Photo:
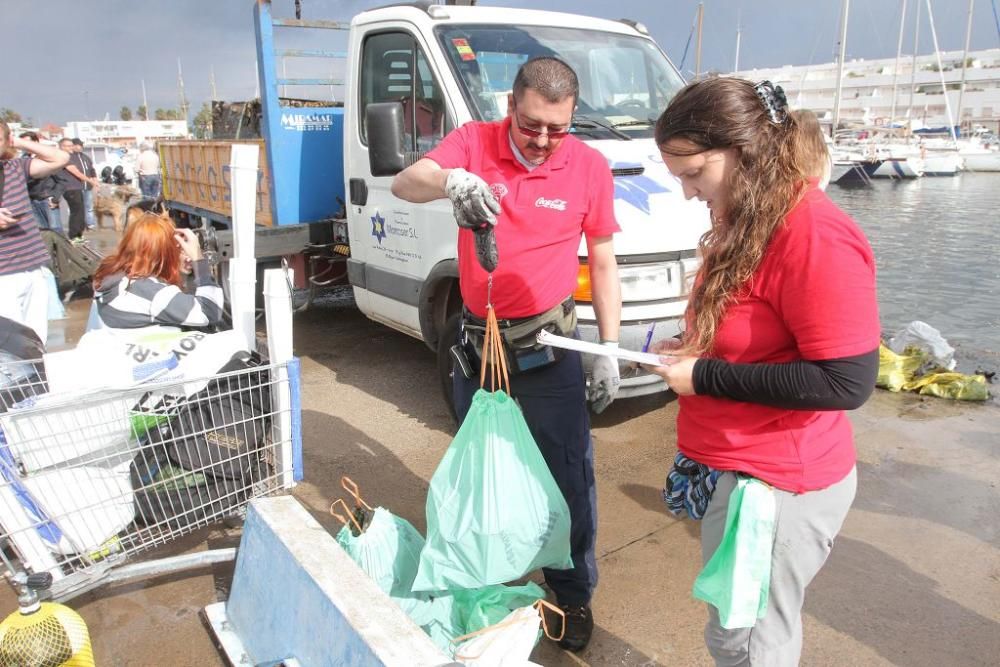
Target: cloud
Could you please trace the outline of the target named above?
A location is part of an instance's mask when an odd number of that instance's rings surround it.
[[[141,80],[145,80],[150,109],[178,106],[177,63],[179,57],[192,115],[210,96],[209,72],[213,67],[220,99],[245,100],[254,94],[255,51],[252,12],[254,0],[169,0],[161,3],[138,0],[5,0],[5,54],[14,54],[0,71],[1,106],[9,107],[39,123],[105,117],[117,118],[123,104],[134,110],[142,102]],[[702,70],[729,71],[734,63],[737,20],[743,26],[740,68],[831,62],[836,42],[840,3],[823,0],[738,0],[734,2],[706,3],[702,50]],[[635,0],[480,0],[480,5],[542,8],[610,18],[627,17],[644,23],[670,58],[679,66],[694,18],[698,0],[679,0],[669,3]],[[899,17],[899,2],[853,3],[848,40],[848,57],[894,57]],[[350,19],[357,11],[384,4],[386,0],[302,0],[304,18]],[[940,9],[935,18],[941,49],[961,49],[964,40],[965,2],[951,11]],[[977,3],[972,48],[995,48],[996,38],[989,3]],[[914,3],[910,2],[903,53],[911,50]],[[920,53],[932,51],[924,9]],[[292,16],[292,0],[274,0],[277,15]],[[683,68],[686,72],[694,67],[693,39]],[[330,43],[343,45],[344,35],[331,32]]]

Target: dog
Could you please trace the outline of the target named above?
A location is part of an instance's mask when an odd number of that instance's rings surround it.
[[[95,189],[94,204],[94,211],[97,227],[101,229],[104,218],[110,217],[115,231],[120,234],[124,229],[126,218],[126,211],[135,198],[141,197],[139,191],[133,187],[126,185],[117,185],[101,184]]]

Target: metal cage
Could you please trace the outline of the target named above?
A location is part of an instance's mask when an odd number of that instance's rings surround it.
[[[0,362],[0,545],[8,577],[19,571],[52,573],[52,597],[61,601],[113,580],[202,566],[234,558],[234,548],[131,564],[141,554],[228,517],[243,517],[250,499],[282,493],[301,478],[301,450],[298,358],[282,364],[262,364],[201,379],[140,384],[133,387],[76,394],[49,394],[41,361]]]

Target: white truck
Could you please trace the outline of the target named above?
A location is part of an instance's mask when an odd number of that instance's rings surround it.
[[[371,319],[423,340],[438,356],[438,367],[446,393],[450,387],[450,346],[455,342],[461,305],[456,256],[457,229],[448,200],[416,205],[395,198],[389,191],[393,173],[418,159],[454,128],[471,121],[501,120],[518,66],[534,55],[556,55],[575,69],[580,81],[580,98],[571,131],[607,157],[615,182],[615,213],[622,230],[614,239],[622,287],[622,346],[639,350],[655,325],[653,341],[676,335],[697,264],[696,247],[710,220],[704,204],[685,200],[678,182],[666,169],[652,137],[656,117],[685,82],[642,24],[534,10],[429,4],[393,5],[359,13],[349,23],[274,18],[269,0],[255,2],[260,83],[262,173],[258,203],[258,258],[292,257],[300,285],[325,283],[341,264],[358,307]],[[168,205],[201,221],[223,263],[230,253],[226,165],[218,163],[219,142],[171,142],[161,146]],[[274,32],[348,30],[346,53],[313,48],[276,48]],[[278,77],[278,62],[286,72],[290,59],[342,58],[343,79]],[[581,241],[577,304],[581,338],[596,341],[585,245]],[[632,369],[623,373],[620,398],[666,390],[658,376]],[[278,94],[293,86],[339,86],[339,101],[305,103]]]

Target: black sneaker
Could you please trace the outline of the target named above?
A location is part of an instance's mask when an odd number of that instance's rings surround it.
[[[591,637],[594,625],[591,609],[587,606],[559,605],[565,615],[565,627],[562,638],[558,643],[561,648],[573,652],[582,651],[587,645]],[[558,627],[554,633],[558,636]]]

